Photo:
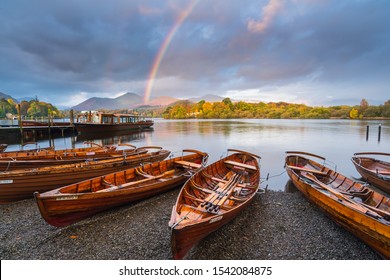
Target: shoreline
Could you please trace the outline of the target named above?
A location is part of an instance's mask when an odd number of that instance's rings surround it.
[[[0,255],[3,260],[142,260],[172,260],[170,245],[170,230],[168,226],[172,207],[180,190],[176,189],[155,197],[104,212],[64,228],[58,228],[48,225],[41,216],[34,200],[30,199],[6,205],[0,205]],[[241,213],[231,222],[204,239],[188,253],[185,259],[190,260],[368,260],[382,259],[374,251],[354,236],[336,224],[307,200],[298,191],[289,192],[268,191],[264,194],[258,194],[252,204]]]

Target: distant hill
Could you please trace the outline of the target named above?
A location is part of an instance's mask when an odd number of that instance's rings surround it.
[[[116,98],[102,98],[96,97],[90,98],[79,104],[70,108],[79,111],[87,110],[110,109],[108,110],[121,109],[133,109],[145,105],[141,96],[135,93],[129,92],[125,94]],[[170,104],[179,100],[179,99],[167,96],[161,96],[163,97],[158,97],[151,100],[147,105],[152,106],[166,106]]]
[[[116,98],[108,98],[92,97],[77,105],[72,107],[71,109],[82,111],[84,110],[113,109],[124,109],[133,108],[134,106],[138,106],[142,104],[142,98],[137,94],[129,92],[125,94]]]
[[[128,92],[128,93],[125,94],[114,99],[116,100],[117,106],[121,106],[122,105],[123,107],[112,108],[115,109],[122,109],[131,108],[135,106],[139,106],[142,105],[143,101],[141,96],[137,94]]]
[[[175,98],[167,96],[162,96],[152,99],[148,104],[148,105],[153,106],[166,106],[180,100],[180,99]]]
[[[4,93],[0,92],[0,99],[4,99],[3,98],[7,100],[10,99],[11,99],[16,103],[18,103],[18,101],[14,98],[9,95],[8,95]]]
[[[190,98],[189,101],[192,102],[196,103],[202,100],[205,100],[207,102],[220,102],[226,97],[222,97],[217,95],[210,94],[208,94],[201,97],[194,98]]]

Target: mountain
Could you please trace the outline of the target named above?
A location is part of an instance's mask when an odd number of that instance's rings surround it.
[[[189,101],[192,102],[196,103],[202,100],[205,100],[207,102],[220,102],[226,97],[222,97],[217,95],[210,94],[208,94],[201,97],[195,98],[190,98]]]
[[[125,94],[116,98],[108,98],[92,97],[77,105],[72,107],[71,109],[82,111],[83,110],[90,110],[109,109],[113,110],[114,109],[124,109],[133,108],[138,106],[142,104],[142,100],[141,96],[137,95],[137,94],[129,92]]]
[[[128,92],[128,93],[125,94],[114,99],[116,100],[117,106],[121,106],[122,104],[122,107],[118,107],[117,109],[123,109],[127,108],[141,105],[143,102],[142,98],[140,95],[133,93]]]
[[[70,108],[79,111],[89,110],[110,109],[108,110],[121,109],[131,109],[139,107],[145,105],[143,99],[140,95],[133,93],[129,92],[125,94],[116,98],[102,98],[96,97],[90,98],[79,104]],[[147,105],[150,106],[166,106],[179,100],[179,99],[167,96],[161,96],[163,97],[158,97],[151,100]]]
[[[72,109],[77,110],[92,110],[101,109],[103,108],[110,109],[112,108],[114,103],[115,103],[113,99],[109,98],[105,98],[93,97],[94,98],[90,98],[83,102],[73,107],[72,108]]]
[[[9,95],[8,95],[4,93],[0,92],[0,99],[4,99],[3,98],[6,100],[11,99],[16,103],[18,103],[18,101],[14,98]]]
[[[163,96],[152,99],[148,104],[148,105],[153,106],[166,106],[175,102],[179,101],[180,99],[175,98],[167,96]]]

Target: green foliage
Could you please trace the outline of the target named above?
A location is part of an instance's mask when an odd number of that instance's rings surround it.
[[[353,119],[362,118],[390,118],[390,100],[383,105],[377,106],[369,106],[367,101],[363,99],[360,105],[354,107],[345,105],[326,107],[313,107],[302,104],[292,104],[284,102],[274,102],[266,103],[262,102],[256,103],[249,103],[241,101],[234,103],[227,97],[220,102],[209,103],[203,100],[195,104],[179,102],[168,107],[162,115],[164,118],[171,119],[196,118],[204,119],[217,118],[223,119],[234,118],[254,118],[285,119],[295,118],[304,119],[318,119],[341,118],[349,118]]]
[[[30,118],[43,117],[48,117],[49,113],[55,117],[62,117],[62,113],[54,106],[52,104],[40,101],[37,98],[29,102],[23,100],[20,104],[20,113],[22,116],[26,116]],[[9,113],[14,115],[18,115],[17,109],[17,105],[12,99],[6,100],[4,98],[0,100],[0,118],[6,117],[6,114]]]
[[[230,98],[226,98],[219,102],[207,102],[203,99],[197,103],[192,103],[188,101],[179,101],[167,107],[152,108],[144,107],[136,110],[140,115],[151,117],[162,117],[168,119],[182,119],[193,118],[206,119],[253,118],[276,119],[290,119],[294,118],[301,119],[349,118],[353,119],[364,118],[390,118],[390,100],[386,101],[383,105],[376,106],[372,106],[364,99],[356,106],[349,106],[345,105],[326,107],[313,107],[302,104],[292,104],[284,102],[274,102],[266,103],[262,102],[256,103],[250,103],[241,101],[233,103]],[[56,107],[49,103],[43,102],[35,98],[34,100],[20,102],[20,114],[29,118],[46,117],[50,114],[55,117],[69,116],[69,112],[63,111],[59,111]],[[5,118],[8,113],[17,115],[17,105],[11,100],[3,99],[0,99],[0,118]]]
[[[4,98],[3,98],[1,99],[0,100],[0,118],[5,118],[7,113],[16,114],[16,107],[9,103],[9,101]]]

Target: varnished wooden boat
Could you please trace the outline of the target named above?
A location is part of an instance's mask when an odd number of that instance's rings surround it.
[[[164,160],[170,153],[170,151],[164,150],[160,147],[139,147],[137,151],[130,155],[126,155],[112,159],[102,160],[91,162],[87,162],[72,164],[60,165],[49,167],[45,167],[33,169],[9,171],[10,172],[0,172],[0,204],[3,204],[32,197],[35,191],[44,192],[63,186],[72,184],[76,182],[118,171],[124,170],[141,164]]]
[[[258,162],[259,156],[244,151],[229,149],[228,152],[233,153],[208,166],[194,174],[185,184],[182,189],[173,208],[169,225],[172,229],[171,234],[171,246],[174,259],[182,259],[191,248],[198,242],[209,234],[215,231],[232,220],[235,217],[253,200],[255,195],[258,190],[260,181],[260,168]]]
[[[38,159],[53,159],[61,157],[83,155],[94,155],[99,153],[116,152],[118,147],[113,145],[109,146],[102,146],[96,143],[87,141],[83,143],[87,146],[83,147],[66,149],[55,149],[51,147],[42,148],[38,147],[33,149],[13,151],[8,151],[0,153],[0,159],[17,159],[21,160]],[[134,146],[127,144],[121,144],[124,145],[129,146],[129,148],[135,148]]]
[[[380,255],[388,259],[390,258],[390,198],[325,166],[326,162],[324,157],[303,152],[286,152],[286,171],[294,184],[306,197],[306,198],[319,207],[331,218],[337,223],[359,238],[373,249]]]
[[[359,172],[363,179],[379,188],[384,191],[390,194],[390,162],[378,159],[377,156],[386,157],[390,157],[390,153],[370,152],[363,152],[359,153],[355,153],[351,159],[357,171]]]
[[[183,155],[162,161],[147,164],[126,170],[97,177],[43,193],[34,193],[41,214],[47,223],[59,227],[68,225],[95,214],[111,208],[150,197],[182,185],[192,174],[204,166],[207,161],[208,156],[206,153],[194,150],[183,150]]]
[[[80,163],[88,161],[94,161],[112,159],[130,155],[133,153],[139,153],[135,146],[130,145],[125,149],[120,149],[116,146],[107,146],[105,147],[99,145],[91,147],[70,149],[68,150],[55,150],[28,152],[12,152],[0,154],[0,172],[12,171],[15,170],[35,168],[76,163]]]

